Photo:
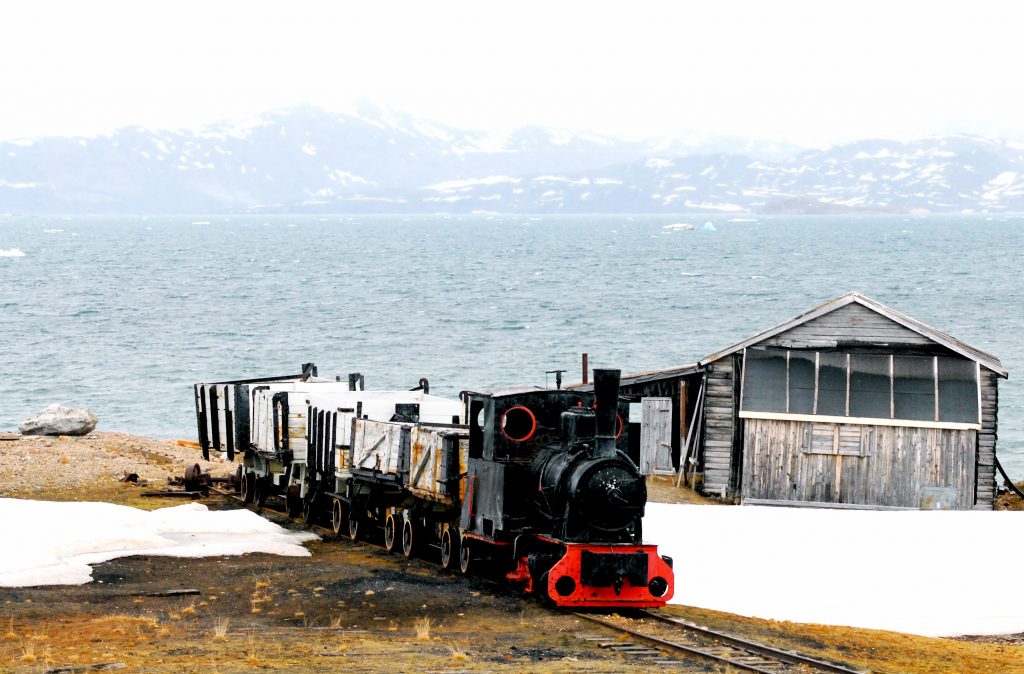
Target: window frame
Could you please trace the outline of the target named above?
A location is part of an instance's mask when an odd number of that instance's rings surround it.
[[[980,363],[974,362],[975,386],[977,393],[977,422],[957,422],[937,420],[940,414],[938,355],[926,356],[932,359],[933,385],[935,393],[935,415],[933,420],[920,420],[895,418],[895,359],[898,355],[893,353],[885,354],[889,360],[889,418],[875,417],[850,417],[850,404],[852,369],[852,353],[836,352],[844,355],[846,380],[845,415],[817,415],[820,386],[821,351],[814,350],[815,369],[813,414],[789,413],[790,405],[790,355],[793,350],[779,347],[762,347],[777,352],[785,351],[786,373],[785,377],[786,395],[786,412],[762,412],[743,409],[747,388],[747,359],[749,346],[743,349],[743,362],[740,385],[739,418],[813,422],[814,423],[868,425],[904,427],[913,427],[958,430],[982,430],[981,382]]]

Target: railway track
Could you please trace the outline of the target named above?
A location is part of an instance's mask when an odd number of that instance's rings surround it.
[[[678,658],[708,660],[740,670],[765,674],[779,674],[821,672],[845,674],[865,674],[859,670],[817,659],[798,653],[771,647],[722,632],[708,629],[669,616],[646,610],[630,611],[630,617],[622,618],[629,624],[623,624],[589,614],[573,612],[574,616],[628,636],[630,640],[615,639],[597,634],[579,634],[580,638],[596,643],[601,647],[646,658],[650,664],[666,666],[682,664]]]
[[[629,626],[590,614],[565,611],[578,618],[628,636],[631,641],[625,641],[605,635],[587,633],[578,635],[581,639],[624,654],[645,658],[649,664],[660,666],[676,666],[684,664],[684,660],[700,659],[727,665],[737,670],[769,674],[808,674],[812,672],[825,672],[841,674],[865,674],[859,670],[817,659],[798,653],[774,648],[719,631],[712,630],[656,612],[645,610],[632,610],[628,616],[618,618],[628,621]],[[209,485],[209,491],[256,509],[262,513],[271,513],[290,522],[295,522],[282,510],[264,505],[260,507],[249,504],[232,491]],[[306,522],[306,527],[332,538],[337,536],[332,528]]]

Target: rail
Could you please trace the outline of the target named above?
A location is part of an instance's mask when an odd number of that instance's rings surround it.
[[[722,632],[701,627],[688,622],[646,610],[637,610],[631,614],[667,623],[681,629],[681,634],[688,643],[684,643],[648,633],[588,614],[573,612],[575,616],[655,645],[669,653],[676,652],[711,660],[734,668],[761,674],[779,674],[792,671],[805,672],[809,670],[845,674],[864,674],[860,671],[791,651],[778,649]]]

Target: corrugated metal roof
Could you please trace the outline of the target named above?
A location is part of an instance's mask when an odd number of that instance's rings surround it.
[[[973,361],[1005,378],[1009,375],[998,358],[906,315],[858,292],[852,292],[830,300],[807,312],[720,351],[710,354],[697,363],[701,367],[805,323],[852,303],[857,303]]]

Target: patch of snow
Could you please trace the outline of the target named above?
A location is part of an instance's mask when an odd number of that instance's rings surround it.
[[[573,139],[573,135],[571,132],[563,130],[548,129],[548,140],[554,145],[562,146],[571,143]]]
[[[13,140],[7,141],[9,144],[22,147],[30,147],[35,143],[35,139],[15,139]]]
[[[622,180],[611,178],[602,177],[600,178],[596,178],[592,180],[592,184],[597,185],[619,185],[624,184]]]
[[[707,210],[713,210],[727,212],[741,212],[745,210],[743,207],[735,204],[723,203],[701,202],[696,202],[687,200],[684,205],[689,208],[697,208]]]
[[[8,182],[0,177],[0,187],[3,187],[11,189],[30,189],[37,188],[43,185],[42,183],[30,182]]]
[[[396,203],[406,203],[406,198],[399,198],[379,197],[359,195],[344,197],[339,197],[339,201],[371,202]]]
[[[307,143],[301,146],[301,151],[306,154],[310,156],[316,156],[317,150],[315,146],[311,144]]]
[[[203,504],[190,504],[148,511],[106,503],[80,502],[51,502],[0,498],[0,535],[5,540],[19,543],[7,549],[0,559],[0,586],[13,587],[48,585],[82,584],[91,581],[91,565],[124,556],[141,555],[192,557],[235,555],[257,552],[290,556],[309,556],[302,543],[317,539],[316,534],[288,531],[248,510],[209,511]]]
[[[470,188],[483,185],[488,186],[504,183],[519,184],[521,179],[508,176],[488,176],[483,178],[445,181],[426,186],[425,189],[441,192],[463,191]]]
[[[334,170],[327,174],[328,179],[336,183],[343,185],[358,184],[369,185],[376,184],[352,173],[346,171]]]
[[[888,148],[884,148],[874,153],[870,153],[862,151],[857,153],[853,158],[855,160],[888,158],[896,156]]]
[[[977,567],[977,551],[990,549],[993,541],[1000,541],[1008,560],[1024,553],[1024,541],[1005,533],[1024,527],[1024,512],[925,511],[874,511],[754,506],[702,506],[649,503],[643,525],[645,540],[658,543],[660,553],[674,557],[677,584],[672,602],[767,619],[891,630],[927,636],[1014,633],[1024,631],[1024,584],[1013,582],[1014,568],[1006,567],[990,579],[999,586],[999,593],[944,590],[967,569]],[[724,532],[758,553],[755,562],[746,555],[693,554],[693,531]]]
[[[668,168],[674,166],[674,162],[670,159],[658,158],[648,158],[645,163],[645,167],[651,169],[659,169]]]
[[[18,248],[13,248],[11,249],[0,249],[0,257],[21,257],[25,256],[25,252]]]
[[[1001,173],[995,178],[991,180],[988,184],[994,186],[1006,186],[1012,184],[1016,179],[1018,173],[1010,171],[1006,171]]]

